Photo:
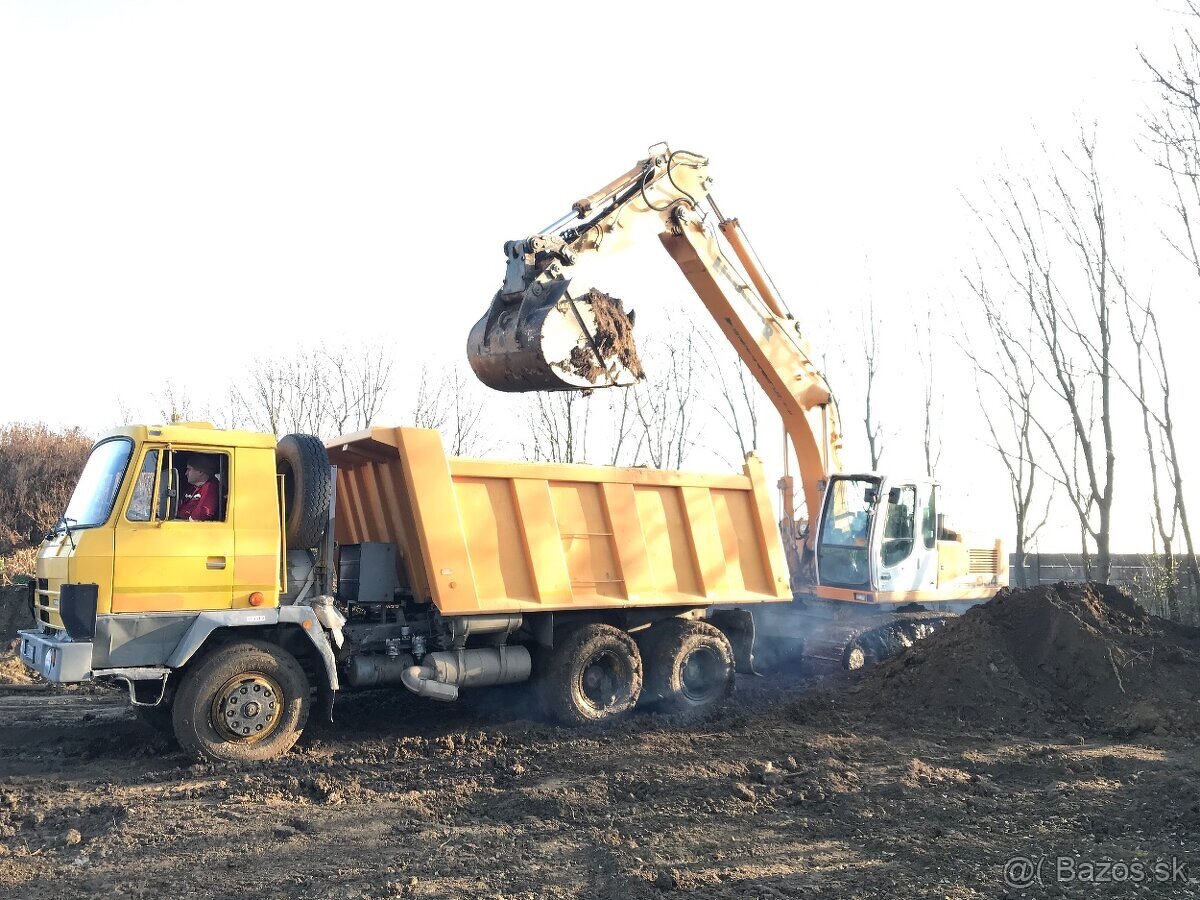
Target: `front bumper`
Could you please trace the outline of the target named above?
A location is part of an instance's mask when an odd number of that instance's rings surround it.
[[[19,631],[18,635],[20,639],[19,655],[23,664],[49,681],[59,683],[73,683],[89,680],[92,676],[92,641],[74,641],[64,632]]]

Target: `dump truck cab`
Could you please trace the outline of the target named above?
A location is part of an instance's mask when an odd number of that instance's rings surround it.
[[[332,475],[319,440],[296,434],[277,441],[274,435],[215,429],[206,422],[120,428],[100,438],[90,454],[66,510],[40,547],[33,604],[36,630],[21,632],[20,654],[24,663],[54,683],[96,681],[128,686],[131,701],[154,724],[186,740],[181,727],[193,735],[192,744],[243,740],[242,751],[256,743],[291,746],[307,712],[310,686],[337,688],[336,667],[326,628],[340,624],[335,611],[313,590],[307,598],[288,594],[284,561],[289,537],[306,533],[309,548],[325,529]],[[231,656],[237,664],[221,685],[202,684],[212,697],[191,700],[192,713],[219,696],[225,705],[221,717],[179,716],[176,690],[187,691],[191,674],[228,663]],[[304,450],[320,452],[305,474],[294,470],[289,462]],[[315,572],[317,554],[303,549],[308,577]],[[310,502],[314,487],[326,497],[323,511]],[[290,703],[256,702],[263,696],[280,699],[286,693]],[[307,515],[309,521],[297,522],[289,511]]]
[[[95,637],[92,662],[101,668],[132,653],[130,644],[156,640],[155,633],[175,630],[199,611],[243,608],[278,605],[280,589],[281,525],[274,436],[238,431],[218,431],[203,422],[164,426],[130,426],[109,433],[94,446],[65,512],[39,550],[34,615],[42,629],[64,630],[63,590],[67,589],[68,613],[72,604],[94,605]],[[213,464],[217,501],[213,514],[202,521],[179,517],[179,509],[188,487],[188,463],[201,455]],[[131,636],[115,616],[141,612],[154,616]]]

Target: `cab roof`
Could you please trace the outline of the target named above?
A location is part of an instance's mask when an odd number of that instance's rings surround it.
[[[196,446],[228,447],[275,448],[277,441],[275,435],[249,431],[218,429],[208,422],[183,422],[174,424],[144,425],[128,425],[112,430],[101,439],[120,436],[130,437],[139,443],[152,440],[158,442]]]

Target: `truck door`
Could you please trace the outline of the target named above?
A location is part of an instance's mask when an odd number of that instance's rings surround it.
[[[918,493],[916,484],[889,486],[886,504],[883,509],[882,527],[877,530],[879,544],[878,589],[888,592],[917,590],[922,573],[921,559],[925,556],[922,542],[916,532],[916,521]]]
[[[112,611],[117,612],[165,612],[231,608],[233,595],[234,532],[223,490],[229,482],[231,453],[166,445],[146,445],[139,460],[134,488],[117,524],[116,533]],[[195,469],[189,474],[189,464],[215,470],[208,476],[215,484],[203,493],[218,497],[212,515],[197,521],[177,518],[186,495],[197,493]]]

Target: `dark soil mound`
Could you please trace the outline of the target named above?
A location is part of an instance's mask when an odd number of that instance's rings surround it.
[[[1149,731],[1192,734],[1200,731],[1200,630],[1153,617],[1119,589],[1106,585],[1061,583],[1017,591],[1007,589],[864,677],[856,693],[876,711],[916,721],[931,715],[949,715],[980,726],[1017,730],[1066,723],[1118,735]]]

